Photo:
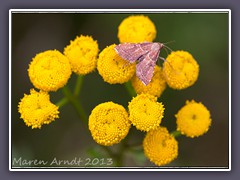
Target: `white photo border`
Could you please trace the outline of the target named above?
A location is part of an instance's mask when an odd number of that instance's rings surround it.
[[[231,9],[10,9],[9,12],[9,171],[231,171]],[[229,47],[229,52],[228,56],[229,60],[228,65],[229,71],[228,75],[229,77],[228,81],[229,81],[229,113],[229,155],[228,159],[229,165],[228,167],[98,167],[94,168],[90,167],[33,167],[12,167],[12,141],[11,120],[12,122],[11,115],[11,104],[12,86],[11,88],[12,78],[11,74],[12,66],[12,14],[15,13],[228,13],[228,20],[229,24],[228,25],[229,39],[228,43]]]

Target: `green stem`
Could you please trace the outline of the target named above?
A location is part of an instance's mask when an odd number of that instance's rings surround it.
[[[65,97],[63,98],[55,104],[58,106],[59,106],[59,108],[63,106],[68,103],[68,99]]]
[[[123,154],[122,153],[117,156],[116,157],[116,165],[117,167],[121,167],[123,164]]]
[[[130,81],[129,81],[125,83],[124,84],[124,85],[130,96],[132,97],[136,96],[136,93],[132,86]]]
[[[181,136],[181,132],[179,131],[174,131],[170,133],[175,137],[175,138]]]
[[[124,155],[124,154],[129,147],[128,142],[129,138],[132,133],[131,134],[131,129],[130,132],[129,132],[127,137],[124,139],[122,141],[117,154],[114,154],[115,156],[116,165],[119,167],[121,167],[123,165]]]
[[[110,157],[114,159],[114,161],[117,166],[121,166],[121,159],[118,157],[121,157],[117,154],[113,152],[112,151],[109,147],[105,146],[102,146],[105,151],[107,152]]]
[[[138,149],[142,148],[142,141],[141,143],[129,144],[126,145],[126,148],[130,150],[134,149]]]
[[[69,86],[64,86],[62,90],[63,90],[63,93],[65,96],[74,107],[75,108],[77,112],[80,116],[85,124],[87,125],[88,123],[87,117],[83,109],[81,104],[80,103],[77,99],[77,97],[73,95],[68,87]]]
[[[123,139],[117,155],[116,158],[116,164],[119,168],[120,167],[123,165],[124,153],[125,152],[128,139],[126,138],[124,139]]]
[[[111,151],[112,150],[108,148],[110,147],[105,146],[101,146],[108,154],[109,156],[115,158],[116,155]]]
[[[74,91],[74,95],[77,96],[79,95],[82,85],[84,77],[85,76],[79,75],[77,77],[76,85]]]
[[[109,156],[113,158],[116,165],[116,166],[121,167],[123,163],[123,157],[126,145],[125,146],[125,142],[123,139],[123,142],[122,142],[120,147],[118,151],[119,152],[114,153],[110,148],[106,146],[102,146],[104,150],[108,153]]]

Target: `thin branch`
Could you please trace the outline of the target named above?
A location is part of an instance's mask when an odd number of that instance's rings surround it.
[[[76,96],[73,95],[68,87],[69,86],[64,86],[62,90],[64,95],[65,95],[65,96],[73,106],[76,110],[77,112],[80,116],[86,125],[88,125],[88,120],[86,115],[82,107],[82,106],[78,100]]]
[[[135,91],[132,86],[130,81],[129,81],[125,83],[124,84],[124,85],[130,96],[133,97],[137,95]]]

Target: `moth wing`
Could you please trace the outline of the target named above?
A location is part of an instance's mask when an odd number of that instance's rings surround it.
[[[120,44],[116,46],[115,47],[116,52],[124,59],[127,60],[132,63],[138,60],[142,57],[146,55],[151,49],[151,44],[153,43],[123,43],[125,44]]]
[[[152,60],[148,54],[147,56],[138,63],[136,67],[136,74],[138,78],[142,81],[144,85],[148,85],[150,83],[153,76],[154,68],[156,64],[156,61]]]

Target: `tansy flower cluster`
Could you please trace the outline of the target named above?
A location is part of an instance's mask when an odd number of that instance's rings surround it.
[[[168,55],[162,66],[155,65],[152,79],[148,85],[143,84],[141,80],[136,76],[136,66],[141,57],[131,64],[128,60],[122,58],[115,50],[116,44],[111,44],[100,51],[96,40],[89,36],[80,35],[70,42],[64,49],[63,53],[57,50],[48,50],[40,53],[35,56],[30,63],[28,71],[30,80],[37,90],[31,89],[30,94],[25,94],[20,101],[18,106],[21,117],[27,126],[34,128],[40,128],[44,124],[48,124],[59,117],[59,106],[50,102],[49,91],[56,91],[62,88],[66,88],[69,79],[72,73],[79,77],[83,77],[87,74],[93,72],[96,68],[105,83],[113,84],[124,84],[132,96],[126,107],[111,101],[101,103],[92,109],[87,122],[88,128],[94,141],[102,146],[111,146],[119,143],[127,137],[131,128],[135,128],[145,134],[145,136],[141,144],[143,152],[148,159],[157,166],[163,166],[169,164],[178,157],[178,142],[176,138],[176,133],[192,138],[201,136],[208,131],[212,121],[209,110],[200,102],[192,101],[186,101],[186,105],[181,108],[175,115],[177,127],[175,132],[170,133],[167,128],[162,126],[162,121],[167,121],[164,117],[165,105],[159,99],[167,87],[177,90],[185,89],[193,85],[197,81],[199,73],[199,65],[192,55],[188,52],[183,50],[173,51]],[[120,43],[135,43],[152,42],[155,40],[157,32],[156,27],[149,17],[142,15],[133,15],[124,19],[119,25],[117,34]],[[66,98],[72,103],[78,112],[83,113],[77,95],[80,90],[78,86],[80,81],[78,81],[74,95],[67,89],[65,89]]]
[[[50,97],[49,92],[58,90],[66,85],[73,71],[77,74],[86,74],[92,72],[96,67],[96,61],[98,53],[98,46],[97,41],[93,40],[93,38],[89,36],[82,36],[78,37],[67,46],[64,51],[64,54],[57,50],[49,50],[41,52],[34,57],[30,63],[28,71],[29,78],[35,88],[39,90],[38,92],[32,89],[29,96],[25,94],[19,103],[19,112],[21,115],[21,117],[27,126],[31,126],[33,128],[40,128],[44,124],[48,124],[58,118],[59,111],[58,110],[59,107],[55,105],[50,102]]]
[[[146,133],[143,143],[143,149],[146,156],[153,163],[158,166],[166,165],[178,157],[178,143],[174,135],[168,132],[167,128],[161,126],[165,108],[163,103],[157,100],[168,86],[173,89],[180,90],[185,89],[193,85],[197,80],[199,73],[199,66],[197,62],[189,52],[182,50],[176,51],[172,51],[168,56],[163,64],[163,67],[156,65],[154,69],[153,77],[148,85],[143,84],[140,79],[136,76],[136,63],[131,63],[123,58],[114,50],[115,44],[106,47],[100,52],[97,64],[97,68],[104,81],[111,84],[123,83],[130,82],[137,95],[130,101],[126,110],[128,114],[126,121],[131,123],[137,129]],[[183,107],[175,116],[177,119],[177,127],[176,131],[188,137],[196,137],[202,135],[207,132],[211,123],[210,113],[205,106],[192,100],[191,102],[187,101],[187,105]],[[139,15],[134,15],[126,18],[121,22],[118,28],[118,37],[120,43],[134,43],[151,42],[155,39],[157,31],[154,24],[147,16]],[[110,110],[108,103],[102,103],[93,109],[89,119],[89,128],[95,141],[100,144],[106,146],[114,144],[120,140],[117,135],[109,139],[110,134],[112,136],[113,132],[109,133],[109,129],[105,129],[106,120],[109,123],[107,127],[111,126],[116,127],[118,123],[114,117],[119,116],[117,111]],[[110,116],[96,116],[96,110],[99,115],[99,106],[104,107],[104,115],[107,108],[111,112],[112,120],[108,120]],[[97,125],[98,123],[105,124],[101,126]],[[125,125],[121,127],[125,130]],[[93,128],[97,129],[98,134]]]
[[[132,85],[135,90],[137,94],[146,93],[150,94],[157,97],[160,97],[162,93],[163,93],[167,86],[162,69],[162,68],[157,65],[155,67],[153,76],[151,81],[147,86],[142,83],[136,75],[136,74],[132,77],[131,81]]]
[[[162,103],[157,102],[157,97],[152,96],[154,95],[146,94],[140,94],[132,99],[128,106],[129,110],[130,117],[129,118],[133,125],[137,127],[136,128],[142,131],[148,131],[157,127],[158,127],[162,120],[164,112],[164,108]]]
[[[89,117],[89,128],[92,135],[92,136],[96,142],[102,145],[109,146],[120,142],[127,135],[130,128],[131,124],[128,118],[128,114],[124,107],[118,104],[111,102],[106,102],[96,106]]]
[[[114,48],[116,45],[114,44],[107,47],[101,52],[100,52],[97,64],[97,68],[99,73],[102,77],[104,81],[111,84],[115,84],[119,83],[121,84],[126,82],[130,80],[134,74],[135,72],[135,63],[131,64],[126,61],[119,56],[114,49]]]
[[[21,117],[23,119],[27,126],[32,126],[32,128],[40,128],[44,124],[48,124],[55,120],[55,118],[58,118],[59,110],[58,112],[58,107],[50,102],[50,97],[48,93],[42,91],[38,92],[33,89],[30,90],[30,95],[25,94],[18,106]]]
[[[201,102],[198,103],[193,100],[191,101],[186,101],[186,105],[180,109],[176,115],[177,130],[181,132],[181,134],[185,135],[192,138],[195,137],[199,136],[207,132],[211,124],[210,112],[209,111]]]
[[[169,163],[176,158],[177,158],[178,154],[178,143],[175,138],[171,135],[165,127],[159,127],[155,129],[148,132],[145,137],[143,142],[143,146],[145,155],[149,158],[149,160],[155,163],[156,165],[161,166]]]
[[[36,55],[33,59],[29,66],[28,72],[29,76],[30,79],[32,83],[36,88],[47,92],[50,91],[55,91],[64,86],[67,82],[70,77],[71,73],[71,68],[69,62],[69,61],[63,54],[56,50],[50,50],[43,52]]]
[[[156,28],[154,24],[147,16],[139,15],[134,15],[124,19],[121,23],[118,28],[118,36],[120,43],[130,42],[131,43],[147,42],[151,42],[155,39],[156,35]]]
[[[195,83],[198,77],[199,71],[199,66],[196,61],[191,54],[185,51],[175,51],[177,52],[173,52],[169,55],[164,63],[163,73],[164,73],[166,81],[170,88],[177,89],[179,90],[187,88]]]
[[[85,36],[81,35],[80,37],[76,37],[76,39],[69,44],[64,50],[64,54],[68,57],[73,73],[74,72],[80,75],[85,75],[91,72],[95,69],[97,62],[97,57],[99,50],[97,41],[93,40],[92,37],[88,36]]]

